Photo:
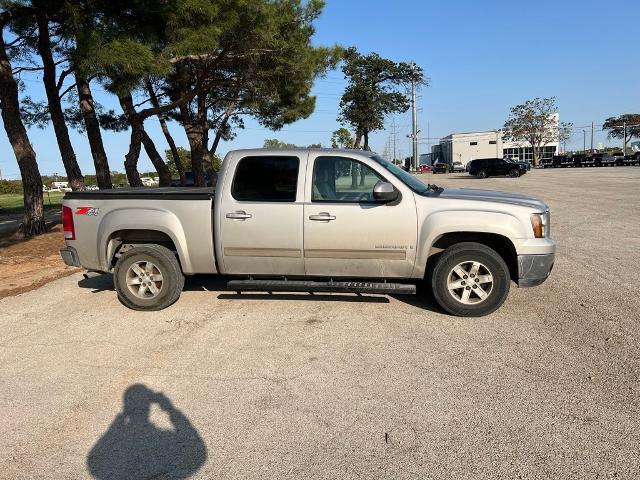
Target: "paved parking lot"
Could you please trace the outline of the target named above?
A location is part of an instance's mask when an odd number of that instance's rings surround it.
[[[428,298],[395,298],[380,296],[241,295],[224,292],[224,281],[205,277],[191,279],[179,302],[161,313],[132,312],[117,302],[109,275],[84,280],[80,273],[54,282],[34,291],[0,302],[0,478],[215,478],[638,478],[640,474],[640,285],[636,271],[640,262],[640,167],[532,171],[521,179],[495,178],[480,181],[463,174],[421,177],[447,186],[474,187],[524,192],[544,198],[552,208],[552,236],[559,242],[557,262],[550,281],[535,289],[513,289],[502,309],[482,319],[453,318],[440,312]]]

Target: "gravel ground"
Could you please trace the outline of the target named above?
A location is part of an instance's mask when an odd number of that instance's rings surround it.
[[[192,278],[178,303],[159,313],[130,312],[117,302],[109,275],[85,279],[78,273],[0,303],[0,478],[213,478],[217,479],[286,478],[638,478],[640,474],[640,299],[636,271],[640,261],[640,167],[533,171],[519,179],[493,178],[478,181],[463,174],[420,177],[443,185],[521,191],[544,198],[552,208],[552,235],[558,242],[558,259],[550,280],[536,289],[513,289],[502,309],[482,319],[453,318],[440,312],[429,299],[375,296],[241,295],[223,292],[224,282],[213,277]]]

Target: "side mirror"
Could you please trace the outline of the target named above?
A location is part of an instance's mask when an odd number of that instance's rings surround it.
[[[392,184],[388,182],[378,181],[375,185],[373,191],[373,196],[374,200],[380,203],[389,203],[394,201],[398,199],[399,193]]]

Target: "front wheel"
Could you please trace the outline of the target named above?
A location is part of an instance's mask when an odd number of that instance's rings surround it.
[[[509,172],[509,176],[513,178],[516,178],[520,176],[520,172],[519,171],[515,169],[511,169]]]
[[[184,279],[179,262],[173,252],[163,246],[150,244],[138,246],[130,249],[119,258],[114,269],[114,283],[119,300],[127,307],[136,310],[154,311],[163,309],[174,303],[179,297],[184,285]]]
[[[482,244],[471,242],[463,242],[447,248],[439,258],[430,273],[430,283],[435,299],[440,306],[449,313],[458,316],[466,316],[477,317],[487,315],[499,308],[507,298],[510,287],[510,275],[508,267],[503,259],[496,251]]]

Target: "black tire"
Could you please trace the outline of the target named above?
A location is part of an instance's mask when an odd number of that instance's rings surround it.
[[[516,169],[511,169],[509,172],[509,176],[512,178],[516,178],[520,176],[520,172]]]
[[[510,287],[510,274],[509,269],[502,257],[494,250],[482,244],[473,242],[462,242],[449,247],[439,256],[433,268],[429,272],[428,282],[431,287],[435,300],[444,310],[453,315],[464,317],[478,317],[487,315],[493,312],[501,306],[507,298]],[[447,283],[450,272],[459,264],[465,262],[479,262],[487,268],[493,278],[492,288],[486,299],[474,304],[465,304],[460,301],[448,290]]]
[[[483,179],[488,177],[488,176],[485,170],[481,170],[477,172],[476,176],[479,178]]]
[[[174,303],[180,296],[185,280],[179,263],[175,254],[165,247],[151,244],[132,248],[125,253],[118,259],[113,274],[115,289],[122,304],[133,310],[155,311],[163,309]],[[137,262],[151,262],[157,269],[162,276],[162,281],[157,295],[150,298],[141,298],[132,292],[127,284],[127,277],[130,267]],[[156,287],[158,282],[153,282]]]

